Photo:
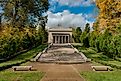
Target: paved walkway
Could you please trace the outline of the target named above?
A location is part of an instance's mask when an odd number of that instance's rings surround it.
[[[90,65],[91,66],[89,63],[77,64],[54,64],[54,61],[78,61],[83,60],[82,56],[74,52],[74,51],[73,47],[72,49],[70,45],[66,46],[51,46],[47,52],[48,53],[44,53],[43,56],[42,54],[38,61],[41,61],[39,62],[34,62],[29,64],[31,65],[36,68],[37,68],[38,72],[39,71],[45,72],[45,76],[39,81],[85,81],[85,80],[80,74],[81,71],[90,71],[91,69]],[[52,63],[51,64],[47,63],[43,64],[45,63],[39,63],[42,61],[50,61],[48,62],[52,61]]]
[[[39,81],[85,81],[83,77],[81,75],[80,77],[80,72],[83,71],[91,71],[91,67],[90,69],[91,64],[90,63],[78,64],[66,64],[68,65],[64,64],[44,64],[36,62],[35,63],[31,63],[28,65],[32,65],[32,66],[37,68],[38,72],[39,71],[45,72],[45,76]]]

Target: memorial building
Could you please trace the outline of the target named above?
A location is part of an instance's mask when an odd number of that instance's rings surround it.
[[[59,44],[72,43],[72,28],[52,28],[48,29],[48,43]]]

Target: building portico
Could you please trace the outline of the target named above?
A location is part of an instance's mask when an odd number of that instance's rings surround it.
[[[49,29],[48,32],[49,36],[48,37],[48,43],[61,44],[67,43],[71,43],[72,41],[72,29]]]

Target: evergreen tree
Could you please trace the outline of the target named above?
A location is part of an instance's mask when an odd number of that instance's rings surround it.
[[[88,22],[85,27],[84,32],[89,33],[90,31],[90,24]]]
[[[77,27],[75,30],[73,27],[72,31],[73,29],[72,33],[73,33],[74,42],[79,43],[80,41],[80,36],[82,33],[82,31],[80,27]]]
[[[77,27],[76,29],[76,33],[79,37],[82,33],[82,31],[80,27]]]
[[[83,43],[83,46],[88,47],[89,47],[89,42],[90,30],[90,24],[88,22],[85,27],[84,32],[81,34],[80,39],[81,43]]]

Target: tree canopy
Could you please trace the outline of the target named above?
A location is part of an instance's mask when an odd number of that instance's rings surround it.
[[[28,25],[32,24],[31,25],[41,21],[44,21],[44,19],[46,23],[46,20],[44,18],[46,17],[42,17],[42,14],[48,10],[48,6],[49,6],[48,0],[0,0],[1,7],[3,8],[4,13],[4,17],[8,22],[6,23],[13,24],[11,25],[19,27],[23,26]],[[42,22],[41,24],[43,24]]]
[[[73,33],[72,31],[73,34],[74,42],[79,43],[80,42],[80,38],[79,40],[81,33],[82,35],[82,31],[80,27],[77,27],[75,30],[73,27]]]

